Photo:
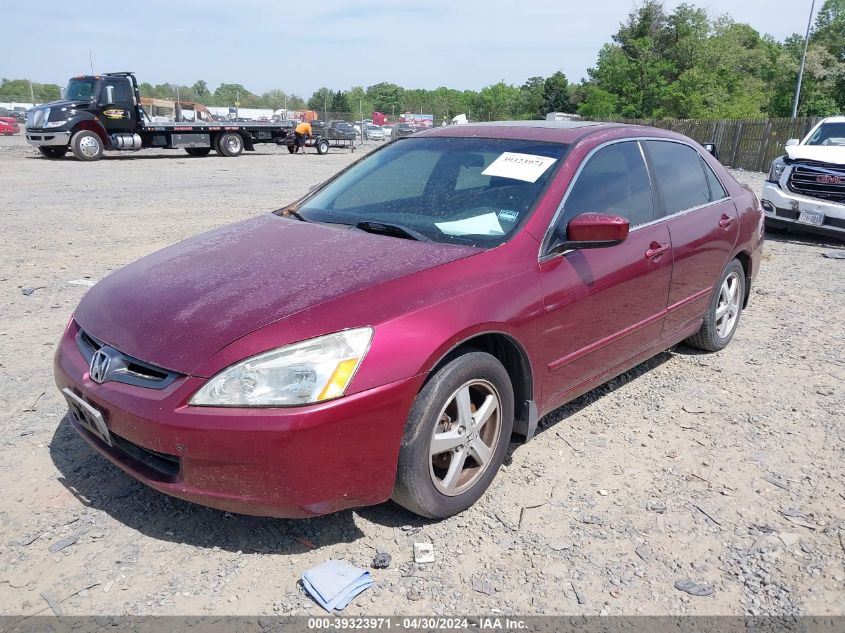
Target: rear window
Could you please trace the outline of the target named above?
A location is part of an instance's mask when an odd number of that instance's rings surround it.
[[[653,176],[662,195],[665,210],[668,215],[707,204],[711,201],[710,190],[700,156],[693,148],[679,143],[664,141],[647,141],[645,143],[653,169]]]
[[[568,146],[564,144],[507,139],[407,137],[371,154],[329,183],[308,199],[296,211],[309,221],[356,225],[362,222],[376,222],[409,228],[433,241],[487,247],[499,245],[513,235],[529,216],[547,184],[559,166]]]

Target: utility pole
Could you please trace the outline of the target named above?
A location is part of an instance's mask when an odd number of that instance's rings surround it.
[[[89,62],[91,74],[92,76],[94,75],[93,66],[92,52],[89,48]]]
[[[792,111],[791,115],[793,119],[797,117],[800,95],[802,84],[806,58],[815,4],[815,0],[812,0],[811,9],[806,32],[803,52],[797,79]]]
[[[364,125],[363,116],[362,103],[362,99],[359,98],[359,121],[361,137],[362,145],[364,140]]]
[[[33,106],[37,104],[35,104],[34,93],[33,88],[31,80],[29,80],[29,84],[31,96],[31,100],[33,104]]]

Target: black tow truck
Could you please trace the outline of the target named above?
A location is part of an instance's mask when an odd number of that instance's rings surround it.
[[[116,72],[70,78],[62,100],[41,105],[29,110],[26,117],[26,140],[48,158],[62,158],[70,150],[77,159],[84,161],[98,160],[106,150],[136,151],[147,148],[183,149],[191,156],[207,156],[213,148],[220,156],[235,157],[245,151],[253,151],[255,144],[264,143],[293,146],[295,133],[289,123],[255,122],[153,122],[142,109],[138,84],[133,72]],[[329,139],[316,137],[311,143],[319,155],[327,153],[330,145]]]

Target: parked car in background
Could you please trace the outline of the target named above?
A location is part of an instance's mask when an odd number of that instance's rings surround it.
[[[803,140],[793,139],[786,143],[786,155],[777,158],[772,165],[763,188],[762,205],[765,214],[766,225],[774,229],[793,229],[845,240],[845,117],[824,118]]]
[[[392,134],[393,134],[393,138],[400,138],[412,135],[417,131],[411,124],[403,123],[399,123],[394,126]]]
[[[345,121],[332,121],[329,126],[327,132],[327,138],[334,140],[354,140],[358,136],[356,133],[352,124]]]
[[[364,132],[366,140],[378,140],[380,141],[385,139],[385,134],[381,127],[376,125],[367,125]]]
[[[390,124],[386,124],[381,126],[384,133],[386,139],[391,139],[393,138],[393,134],[394,126]]]
[[[435,128],[382,146],[288,207],[186,240],[112,273],[88,291],[70,319],[55,355],[55,379],[69,406],[72,426],[98,451],[130,475],[167,494],[232,512],[289,517],[311,516],[392,499],[423,517],[445,517],[465,510],[485,492],[501,466],[514,433],[529,441],[543,415],[681,341],[710,352],[724,349],[735,334],[761,260],[763,221],[757,198],[691,139],[665,130],[616,124],[523,121]]]
[[[8,136],[17,134],[21,131],[17,121],[14,117],[0,117],[0,135]]]

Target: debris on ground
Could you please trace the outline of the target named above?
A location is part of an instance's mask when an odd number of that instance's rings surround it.
[[[678,590],[697,597],[705,597],[713,595],[715,592],[715,588],[711,585],[696,582],[688,579],[685,579],[674,582],[674,587]]]
[[[342,610],[350,603],[353,598],[375,584],[368,570],[358,568],[344,561],[338,560],[330,560],[304,572],[301,579],[303,586],[311,597],[327,611]]]
[[[56,553],[61,551],[75,544],[79,541],[79,534],[75,534],[70,536],[65,537],[54,542],[47,549],[52,553]]]
[[[433,563],[435,561],[433,545],[428,543],[414,543],[414,561],[419,564]]]
[[[376,569],[383,569],[388,568],[390,564],[392,559],[390,554],[386,552],[378,552],[375,556],[372,562],[372,567]]]

